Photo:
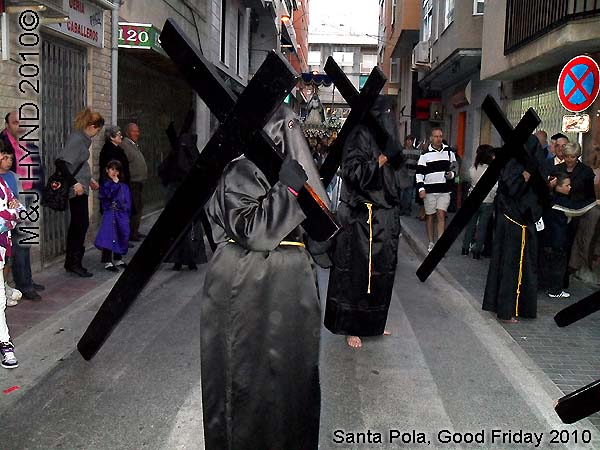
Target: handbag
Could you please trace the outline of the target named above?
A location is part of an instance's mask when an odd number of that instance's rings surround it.
[[[65,211],[67,208],[69,191],[70,187],[69,182],[69,174],[65,174],[57,167],[54,173],[49,177],[45,186],[42,191],[41,205],[57,211]],[[77,168],[72,175],[73,177],[77,175],[85,162],[84,160]]]

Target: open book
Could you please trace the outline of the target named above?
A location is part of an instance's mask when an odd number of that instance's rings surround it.
[[[552,206],[552,209],[558,210],[563,212],[567,217],[575,217],[580,216],[584,214],[592,209],[598,205],[598,201],[595,201],[578,209],[568,208],[568,207],[556,204]]]

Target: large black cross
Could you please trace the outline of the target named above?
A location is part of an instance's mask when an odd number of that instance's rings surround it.
[[[375,119],[370,111],[387,79],[379,67],[374,67],[366,81],[360,93],[356,89],[332,57],[330,56],[326,62],[324,69],[328,75],[333,81],[335,86],[351,108],[351,111],[337,137],[328,150],[328,154],[320,169],[320,176],[325,186],[329,185],[342,161],[344,143],[354,128],[364,121],[374,135],[379,148],[383,149],[390,136]]]
[[[210,139],[171,200],[167,205],[126,269],[119,278],[77,345],[79,351],[85,359],[91,359],[101,347],[146,285],[167,253],[191,221],[195,219],[213,192],[226,165],[247,150],[252,150],[256,160],[262,163],[266,158],[266,164],[257,164],[266,175],[277,169],[277,162],[281,165],[283,156],[278,152],[275,157],[254,143],[263,141],[255,137],[265,135],[262,129],[296,83],[297,75],[286,60],[279,54],[273,51],[268,54],[265,61],[237,100],[211,66],[183,35],[176,25],[170,19],[166,22],[161,38],[162,45],[188,79],[192,78],[194,90],[199,85],[210,86],[210,91],[203,98],[205,102],[214,106],[213,112],[222,123]],[[324,220],[304,227],[314,232],[313,239],[320,240],[329,238],[337,231],[338,227],[322,201],[306,192],[298,197],[310,211],[306,218],[319,217]]]
[[[541,121],[535,111],[531,108],[527,111],[514,130],[506,117],[495,100],[489,94],[482,104],[482,108],[499,133],[505,143],[501,149],[496,152],[496,157],[487,169],[454,217],[432,250],[428,254],[417,271],[417,275],[421,281],[425,281],[430,275],[476,212],[491,189],[498,180],[502,169],[513,158],[532,170],[530,182],[542,200],[548,196],[548,189],[547,184],[537,167],[537,163],[525,148],[526,141]]]
[[[595,413],[600,411],[600,379],[559,399],[555,407],[555,411],[564,423],[574,423]],[[600,291],[596,292],[561,310],[555,315],[554,320],[559,327],[564,327],[572,324],[600,310]]]

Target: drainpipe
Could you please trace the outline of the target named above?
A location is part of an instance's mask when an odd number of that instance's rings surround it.
[[[111,100],[111,110],[112,124],[117,126],[117,105],[118,83],[118,39],[119,31],[118,26],[120,1],[115,1],[112,6],[112,33],[111,56],[111,89],[112,93]]]

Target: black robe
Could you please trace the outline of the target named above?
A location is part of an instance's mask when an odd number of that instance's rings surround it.
[[[389,163],[379,168],[378,159],[381,152],[368,128],[360,125],[351,134],[345,143],[342,170],[343,179],[341,201],[337,214],[338,219],[343,228],[336,238],[328,289],[324,324],[332,333],[361,336],[383,335],[391,298],[397,261],[397,253],[400,228],[397,189],[394,170]]]
[[[535,223],[542,217],[543,207],[543,200],[538,197],[530,182],[526,182],[522,174],[526,167],[512,159],[502,171],[496,196],[497,210],[492,256],[489,268],[482,309],[496,313],[499,319],[506,320],[513,318],[535,318],[537,313],[537,297],[538,279],[537,266],[538,252],[537,233]],[[542,168],[543,160],[543,149],[538,145],[530,144],[529,151]]]
[[[302,242],[303,232],[300,226],[305,217],[293,194],[280,182],[271,184],[253,163],[243,157],[229,164],[207,208],[214,240],[218,245],[207,270],[202,300],[201,337],[202,397],[204,422],[205,446],[206,450],[318,450],[320,406],[319,366],[320,308],[309,254],[304,247],[290,244]],[[289,110],[280,111],[270,123],[271,138],[285,153],[300,161],[311,180],[318,175],[298,122]],[[294,154],[294,150],[305,151],[304,159]]]

